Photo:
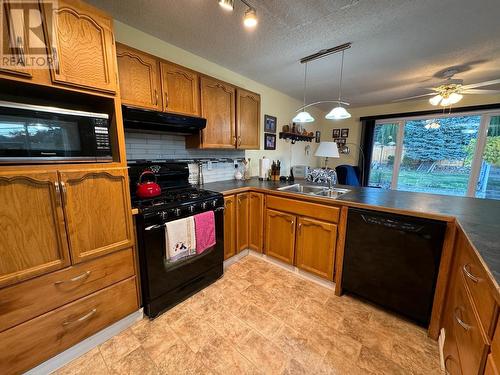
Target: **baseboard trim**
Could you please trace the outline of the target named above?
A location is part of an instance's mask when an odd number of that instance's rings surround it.
[[[83,355],[94,348],[123,331],[135,323],[143,318],[143,310],[141,309],[107,327],[93,335],[73,346],[61,353],[42,363],[36,367],[26,372],[27,375],[46,375],[62,367],[77,358]]]
[[[248,255],[250,250],[247,249],[242,251],[230,258],[224,261],[224,270],[233,264],[239,261]]]

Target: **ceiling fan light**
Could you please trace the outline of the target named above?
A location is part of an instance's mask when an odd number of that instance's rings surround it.
[[[257,26],[258,21],[256,13],[256,10],[252,8],[248,8],[245,13],[244,19],[243,22],[245,27],[248,28],[253,28]]]
[[[446,107],[451,105],[452,104],[450,98],[448,97],[444,97],[440,103],[441,106]]]
[[[333,108],[325,117],[326,119],[331,120],[337,120],[346,119],[351,117],[351,114],[344,108],[340,106]]]
[[[459,102],[463,97],[463,95],[456,93],[451,93],[448,99],[450,103],[451,104],[455,104]]]
[[[437,95],[429,99],[430,104],[435,105],[433,106],[437,106],[443,99],[443,97],[441,95]]]
[[[314,122],[315,120],[308,112],[304,111],[303,111],[299,113],[292,119],[293,122],[300,123],[307,123]]]
[[[221,7],[226,10],[232,11],[234,8],[234,0],[219,0],[218,2]]]

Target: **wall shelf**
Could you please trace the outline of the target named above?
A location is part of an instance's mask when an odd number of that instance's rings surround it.
[[[300,141],[313,142],[311,141],[315,139],[315,136],[301,135],[301,134],[286,132],[280,132],[279,134],[279,138],[282,139],[290,139],[294,144],[296,141]]]

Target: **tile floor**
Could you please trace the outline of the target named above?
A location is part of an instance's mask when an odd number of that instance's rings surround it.
[[[437,343],[427,338],[425,330],[350,297],[337,297],[328,289],[254,256],[249,255],[227,269],[223,278],[153,321],[145,319],[59,370],[55,374],[225,374],[426,374],[440,374]]]

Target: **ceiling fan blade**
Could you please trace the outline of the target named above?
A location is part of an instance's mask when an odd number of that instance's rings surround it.
[[[474,89],[467,89],[469,90],[465,90],[461,91],[461,93],[468,94],[488,94],[492,95],[496,94],[500,94],[500,90],[492,90]]]
[[[472,89],[480,87],[493,85],[496,84],[500,84],[500,79],[495,79],[497,80],[492,80],[488,81],[480,82],[473,84],[465,85],[460,88],[463,90],[465,90]]]
[[[435,93],[428,93],[426,94],[425,94],[414,96],[398,99],[391,101],[393,102],[397,102],[409,100],[415,99],[428,96],[434,96],[437,94]]]

